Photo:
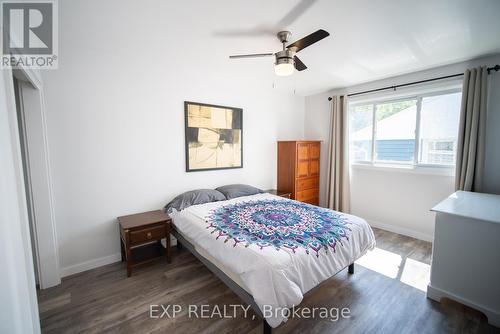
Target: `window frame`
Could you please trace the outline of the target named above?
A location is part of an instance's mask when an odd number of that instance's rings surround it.
[[[456,163],[452,164],[438,164],[420,163],[420,148],[421,112],[423,99],[428,97],[458,93],[462,93],[462,88],[458,87],[448,87],[420,93],[415,93],[393,97],[387,96],[385,99],[384,96],[378,96],[371,99],[366,99],[359,101],[348,102],[348,112],[350,113],[351,107],[366,105],[371,105],[372,119],[371,160],[350,160],[350,164],[353,165],[380,167],[390,167],[407,169],[410,168],[414,169],[419,168],[431,169],[435,168],[439,170],[454,170]],[[403,161],[397,161],[379,160],[375,159],[376,147],[377,121],[376,116],[377,105],[397,102],[398,101],[417,100],[416,107],[415,144],[413,160],[409,162]]]

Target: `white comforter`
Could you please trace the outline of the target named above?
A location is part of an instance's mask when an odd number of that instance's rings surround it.
[[[216,240],[216,233],[212,234],[208,227],[207,218],[212,210],[225,205],[245,201],[272,199],[290,201],[270,194],[259,194],[225,201],[204,204],[189,207],[179,212],[173,212],[171,216],[177,229],[195,243],[196,247],[201,247],[226,267],[239,276],[246,288],[262,311],[267,304],[267,310],[274,309],[289,308],[300,303],[305,293],[327,279],[331,277],[363,255],[368,250],[373,249],[375,242],[373,231],[365,220],[355,216],[344,214],[348,219],[350,223],[349,241],[343,240],[342,245],[338,244],[335,252],[322,250],[319,257],[313,252],[306,253],[302,248],[294,251],[284,248],[277,250],[272,247],[261,248],[253,244],[246,248],[242,243],[234,247],[234,242],[224,242],[222,237]],[[282,316],[282,312],[272,312],[273,316],[265,318],[271,327],[276,327],[287,319]]]

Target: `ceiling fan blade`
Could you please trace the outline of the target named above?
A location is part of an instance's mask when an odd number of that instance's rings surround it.
[[[302,71],[308,68],[307,67],[297,56],[294,56],[294,59],[295,67],[297,70],[298,71]]]
[[[258,54],[252,54],[234,55],[228,57],[232,59],[243,58],[250,58],[263,57],[272,56],[275,54],[273,53],[262,53]]]
[[[218,37],[250,37],[271,36],[275,36],[276,32],[272,27],[264,26],[259,26],[249,29],[233,29],[216,31],[211,35]]]
[[[264,24],[247,29],[234,29],[217,31],[213,33],[214,36],[219,37],[247,37],[270,36],[276,36],[276,32],[283,30],[288,27],[292,24],[308,10],[317,0],[300,0],[290,11],[275,24]]]
[[[276,31],[281,30],[285,29],[284,28],[289,26],[294,22],[308,10],[317,0],[302,0],[294,7],[275,25],[275,29]]]
[[[298,52],[303,49],[329,36],[330,34],[324,30],[320,29],[315,32],[287,46],[287,48],[294,48],[296,52]]]

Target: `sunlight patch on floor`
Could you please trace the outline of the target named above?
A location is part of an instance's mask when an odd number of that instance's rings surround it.
[[[367,253],[362,257],[355,262],[369,269],[391,278],[396,278],[403,258],[399,255],[376,247],[375,249]]]
[[[385,250],[376,247],[374,250],[369,252],[355,262],[364,267],[393,279],[398,279],[403,283],[425,292],[430,278],[430,265],[410,258],[403,259],[401,255]]]
[[[422,291],[426,292],[428,284],[430,280],[430,265],[426,264],[422,262],[407,258],[406,260],[400,280],[401,282],[416,288]]]

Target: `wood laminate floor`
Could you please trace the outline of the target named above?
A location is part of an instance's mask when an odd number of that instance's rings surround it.
[[[127,278],[124,263],[116,263],[64,278],[60,286],[40,291],[38,295],[42,333],[262,333],[262,322],[258,319],[244,318],[240,309],[235,319],[197,319],[188,317],[188,305],[208,304],[223,307],[242,303],[240,299],[185,249],[180,251],[174,251],[172,264],[168,265],[162,260],[137,268],[131,278]],[[450,301],[434,302],[425,297],[425,288],[428,281],[432,244],[374,228],[377,241],[377,248],[358,260],[354,275],[350,275],[344,270],[307,294],[300,306],[344,308],[350,308],[350,317],[336,321],[328,319],[291,319],[273,331],[273,333],[490,333],[500,333],[499,329],[488,325],[485,316],[478,312]],[[156,319],[148,317],[151,304],[181,305],[182,310],[174,319],[162,318]]]

